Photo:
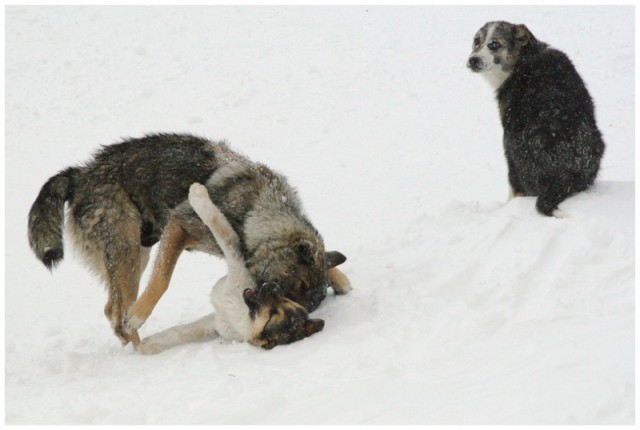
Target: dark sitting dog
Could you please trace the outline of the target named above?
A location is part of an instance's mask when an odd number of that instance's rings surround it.
[[[285,297],[313,311],[325,297],[328,285],[340,294],[350,291],[349,281],[334,267],[346,260],[339,252],[325,252],[322,238],[304,214],[297,194],[282,175],[233,151],[225,144],[187,135],[159,134],[104,147],[88,164],[63,170],[48,180],[42,188],[29,213],[29,241],[36,255],[50,269],[63,258],[62,228],[65,202],[69,205],[67,225],[73,241],[89,265],[105,282],[109,295],[105,313],[118,337],[125,343],[139,344],[137,329],[144,323],[167,288],[177,260],[183,250],[196,249],[222,257],[222,253],[211,232],[202,222],[187,201],[189,187],[196,181],[205,184],[213,202],[220,209],[240,238],[240,247],[247,269],[257,286],[273,282],[277,283]],[[149,285],[136,301],[140,277],[148,261],[150,247],[159,241],[159,248]]]
[[[536,206],[539,212],[548,216],[562,216],[557,205],[573,194],[587,189],[595,180],[604,151],[604,144],[595,120],[593,102],[582,80],[569,59],[564,53],[537,40],[525,25],[516,25],[505,22],[488,22],[476,33],[473,43],[473,51],[468,60],[468,67],[475,72],[483,73],[496,88],[500,115],[504,131],[504,148],[508,166],[508,175],[513,196],[538,196]]]

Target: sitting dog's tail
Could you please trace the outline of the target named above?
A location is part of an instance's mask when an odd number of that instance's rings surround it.
[[[232,267],[237,266],[237,269],[246,271],[244,259],[241,253],[240,241],[239,237],[223,213],[215,206],[211,200],[206,187],[198,183],[194,183],[190,186],[188,199],[192,207],[203,222],[211,231],[227,262],[231,271]]]
[[[73,180],[79,171],[75,166],[64,170],[52,177],[44,184],[30,210],[28,220],[28,239],[31,247],[39,260],[50,270],[63,259],[63,242],[64,204],[71,196],[73,192]]]

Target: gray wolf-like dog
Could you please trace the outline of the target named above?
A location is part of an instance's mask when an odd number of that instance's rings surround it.
[[[593,102],[582,80],[569,58],[562,52],[536,39],[526,26],[497,21],[485,24],[476,34],[473,40],[472,52],[467,64],[472,71],[482,73],[496,89],[501,121],[504,131],[503,141],[512,196],[538,196],[536,206],[539,212],[545,215],[566,216],[557,206],[568,197],[591,186],[596,178],[605,146],[596,123]]]
[[[302,306],[284,297],[275,283],[266,284],[256,293],[254,279],[247,270],[240,246],[240,239],[225,217],[211,201],[206,187],[195,182],[189,189],[189,202],[202,221],[211,231],[223,254],[228,267],[228,274],[216,282],[211,292],[211,303],[216,311],[190,324],[173,327],[144,339],[136,350],[145,354],[157,353],[172,347],[189,342],[209,340],[220,336],[228,340],[246,341],[269,350],[277,345],[291,343],[321,331],[324,326],[324,321],[320,319],[309,319],[307,310]]]
[[[222,212],[240,238],[240,248],[248,271],[255,283],[258,295],[263,285],[278,284],[284,296],[312,311],[322,302],[330,285],[338,295],[346,293],[351,287],[346,276],[335,267],[347,259],[338,252],[326,252],[322,238],[304,213],[299,197],[284,176],[231,150],[226,143],[182,134],[155,134],[103,147],[87,164],[62,170],[44,184],[29,213],[28,234],[30,245],[37,256],[50,270],[63,259],[64,204],[68,203],[66,227],[72,242],[90,268],[100,276],[108,291],[105,313],[115,333],[123,343],[140,344],[137,330],[144,323],[167,288],[174,268],[182,250],[197,250],[221,257],[222,253],[210,230],[195,213],[187,199],[189,187],[196,182],[205,184],[213,202]],[[139,280],[149,259],[150,247],[157,243],[158,251],[149,283],[138,298]]]

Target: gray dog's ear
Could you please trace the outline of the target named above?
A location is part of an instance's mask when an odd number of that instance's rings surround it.
[[[524,24],[520,24],[515,26],[514,34],[515,38],[515,45],[519,47],[523,47],[532,44],[532,45],[536,43],[536,39],[529,30]]]
[[[306,338],[322,330],[324,326],[324,320],[320,319],[310,319],[305,321],[303,327],[303,331]]]
[[[304,239],[300,239],[292,246],[302,262],[308,265],[312,265],[314,262],[314,252],[315,248],[313,243],[309,241]]]
[[[328,269],[330,269],[339,265],[345,262],[348,259],[343,254],[337,251],[330,251],[325,253],[326,267]]]

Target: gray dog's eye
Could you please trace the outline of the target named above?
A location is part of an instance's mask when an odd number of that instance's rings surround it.
[[[486,46],[492,51],[496,51],[501,48],[502,45],[498,42],[497,41],[493,41]]]

